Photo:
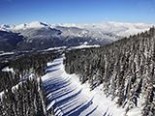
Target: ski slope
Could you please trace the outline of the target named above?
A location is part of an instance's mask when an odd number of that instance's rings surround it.
[[[78,80],[78,76],[74,74],[72,75],[66,74],[63,63],[63,58],[59,58],[54,60],[54,61],[47,64],[46,74],[42,77],[43,87],[44,90],[47,103],[47,111],[54,111],[55,116],[124,116],[125,112],[123,108],[118,108],[114,101],[111,101],[111,99],[106,97],[103,92],[102,87],[102,85],[98,87],[91,91],[90,91],[88,83],[84,84],[81,85],[80,81]]]

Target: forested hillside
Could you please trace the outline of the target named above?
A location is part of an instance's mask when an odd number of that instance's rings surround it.
[[[51,52],[45,52],[40,53],[33,53],[21,56],[11,60],[6,63],[5,62],[0,64],[2,69],[0,71],[0,116],[42,116],[46,115],[45,104],[44,105],[45,101],[43,94],[41,83],[41,77],[44,73],[44,68],[46,67],[46,63],[53,60],[57,55],[57,53]]]
[[[126,109],[126,112],[128,112],[132,109],[137,108],[141,111],[142,116],[155,116],[155,28],[151,28],[149,31],[123,39],[113,43],[100,48],[83,49],[79,50],[74,50],[66,52],[66,59],[65,64],[66,62],[65,68],[68,73],[75,73],[80,75],[80,80],[83,84],[87,81],[91,84],[90,88],[93,89],[97,86],[101,84],[103,85],[104,93],[108,96],[106,97],[111,97],[111,100],[117,99],[117,103],[119,107],[122,107]]]

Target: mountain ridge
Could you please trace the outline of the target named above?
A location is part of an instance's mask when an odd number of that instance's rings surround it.
[[[135,23],[128,23],[110,22],[91,24],[50,24],[42,22],[36,21],[33,22],[16,25],[6,25],[4,24],[0,26],[0,30],[13,33],[17,33],[22,36],[24,37],[23,42],[21,42],[18,46],[19,50],[24,50],[41,49],[45,49],[53,47],[68,46],[75,46],[82,45],[87,43],[89,45],[103,45],[111,43],[120,39],[124,37],[140,33],[145,31],[149,29],[152,25],[153,24]]]
[[[93,30],[98,31],[99,29],[104,32],[116,32],[130,30],[134,29],[135,30],[131,32],[129,32],[130,36],[132,34],[137,34],[137,33],[142,31],[147,30],[155,24],[138,23],[134,23],[120,22],[116,22],[112,21],[100,23],[84,24],[65,23],[63,24],[50,24],[45,22],[37,21],[32,21],[34,22],[20,24],[14,25],[10,25],[4,24],[0,25],[0,30],[11,31],[19,30],[23,29],[38,28],[55,28],[59,27],[68,28],[77,28],[85,30],[91,30],[91,31]],[[118,36],[121,35],[123,34],[118,34]],[[136,29],[136,32],[133,32],[135,31]]]

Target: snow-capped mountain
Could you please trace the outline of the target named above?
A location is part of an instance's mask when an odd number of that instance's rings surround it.
[[[103,36],[100,34],[104,34],[108,33],[123,37],[135,34],[148,30],[153,24],[136,23],[128,23],[112,22],[104,22],[104,23],[88,24],[60,24],[56,26],[60,26],[68,28],[73,27],[79,28],[87,31],[83,34],[89,33],[87,32],[91,32],[90,35],[96,37],[94,36],[99,37]]]
[[[135,23],[128,23],[112,22],[108,22],[92,24],[50,24],[42,22],[36,21],[33,22],[10,26],[11,25],[6,25],[4,24],[0,26],[0,30],[7,31],[5,30],[16,31],[30,29],[50,28],[54,28],[59,30],[62,31],[62,35],[65,36],[75,36],[80,37],[87,36],[95,38],[104,38],[103,36],[107,34],[111,35],[120,36],[122,37],[131,35],[139,33],[149,29],[153,24]]]
[[[4,24],[0,25],[0,31],[9,31],[13,28],[9,25]]]
[[[32,28],[35,29],[39,28],[37,29],[42,28],[50,28],[50,26],[48,24],[41,22],[36,21],[34,22],[27,23],[16,25],[14,27],[13,26],[11,30],[19,30],[32,29]]]
[[[51,47],[68,46],[74,46],[81,45],[87,43],[88,45],[92,45],[97,44],[102,45],[110,43],[120,39],[126,36],[128,36],[142,32],[147,30],[152,26],[151,24],[135,23],[126,23],[110,22],[91,24],[49,24],[41,22],[36,21],[34,22],[27,23],[16,25],[2,25],[0,26],[0,30],[9,32],[18,33],[24,37],[24,41],[19,44],[18,45],[18,46],[22,46],[22,49],[42,49]]]

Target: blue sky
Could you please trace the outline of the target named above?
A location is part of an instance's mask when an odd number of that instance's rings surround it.
[[[151,23],[155,23],[155,0],[0,0],[0,24],[16,24],[34,21],[42,21],[50,23],[92,23],[109,21],[126,22],[138,22]]]

